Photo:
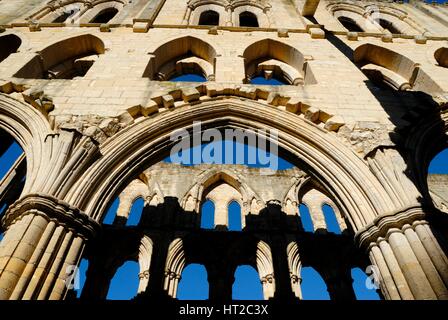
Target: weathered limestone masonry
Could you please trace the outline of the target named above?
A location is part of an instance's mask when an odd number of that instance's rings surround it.
[[[254,266],[260,275],[265,299],[300,300],[301,266],[313,266],[324,278],[332,299],[354,299],[349,268],[373,265],[379,270],[380,292],[385,299],[448,299],[448,179],[444,176],[427,176],[429,161],[448,144],[448,6],[419,2],[324,0],[100,0],[0,0],[0,154],[16,139],[25,152],[0,183],[0,206],[9,205],[2,219],[4,236],[0,244],[0,299],[70,299],[74,292],[67,286],[68,270],[86,256],[90,263],[82,298],[105,299],[112,275],[125,260],[137,260],[141,268],[138,299],[175,298],[181,272],[188,263],[201,263],[207,268],[211,300],[230,300],[235,268],[243,263]],[[200,165],[193,168],[159,162],[171,151],[170,133],[179,129],[191,130],[194,121],[202,121],[207,128],[276,129],[279,133],[278,146],[296,168],[272,173],[234,165]],[[228,232],[227,203],[237,201],[242,209],[243,232]],[[215,203],[215,230],[200,229],[201,204],[209,198]],[[133,202],[140,197],[146,202],[143,215],[138,227],[125,226]],[[343,235],[327,232],[321,206],[325,204],[333,208]],[[305,232],[300,224],[298,205],[308,205],[316,232]],[[107,209],[117,195],[121,201],[113,226],[101,225]],[[171,82],[172,77],[194,73],[208,80],[202,83]],[[258,76],[278,79],[285,85],[275,86],[250,84]]]

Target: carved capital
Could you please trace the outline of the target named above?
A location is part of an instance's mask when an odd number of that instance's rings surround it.
[[[165,271],[165,276],[169,278],[170,280],[174,280],[175,279],[179,280],[181,279],[181,275],[176,273],[177,272],[172,271],[168,269],[168,270]]]
[[[274,274],[269,274],[261,278],[261,283],[263,284],[267,284],[267,283],[271,284],[275,282]]]
[[[293,274],[290,274],[290,277],[292,284],[301,284],[302,280],[302,278],[297,275]]]
[[[371,243],[376,241],[381,238],[387,238],[390,230],[401,230],[406,225],[411,225],[415,222],[426,219],[425,209],[416,205],[379,216],[371,223],[361,230],[359,230],[355,236],[355,240],[361,248],[367,249]]]
[[[7,228],[28,215],[39,215],[43,217],[47,220],[56,222],[58,225],[62,225],[85,239],[89,239],[97,233],[100,228],[99,224],[77,208],[51,196],[42,194],[29,194],[16,202],[9,208],[2,220],[2,224]]]
[[[140,273],[139,274],[139,279],[141,280],[145,279],[149,279],[150,274],[149,270],[146,270]]]

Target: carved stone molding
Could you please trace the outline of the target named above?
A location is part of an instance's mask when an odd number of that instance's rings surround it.
[[[150,274],[149,270],[146,270],[138,274],[140,280],[145,279],[149,279]]]
[[[270,283],[270,284],[274,283],[275,280],[274,275],[275,274],[269,274],[265,276],[261,279],[261,283],[263,284]]]
[[[265,89],[242,85],[235,85],[227,86],[211,83],[199,85],[195,88],[190,87],[180,88],[167,92],[159,92],[154,94],[146,105],[138,105],[127,109],[128,116],[135,119],[142,117],[149,117],[176,108],[188,105],[192,106],[210,100],[221,100],[231,98],[238,98],[242,100],[253,100],[259,102],[265,103],[269,105],[305,118],[307,120],[316,124],[323,124],[324,129],[331,132],[337,132],[345,123],[343,119],[339,116],[331,115],[314,106],[308,105],[296,97],[286,96]]]
[[[367,249],[372,242],[376,242],[378,238],[387,238],[388,232],[392,229],[400,229],[407,224],[412,225],[415,221],[425,220],[427,215],[423,207],[417,205],[398,210],[397,211],[379,216],[371,223],[364,228],[356,233],[355,240],[361,248]]]
[[[230,8],[232,10],[240,6],[254,6],[259,8],[263,10],[270,9],[271,6],[268,0],[212,0],[214,1],[206,0],[189,0],[187,4],[189,8],[193,10],[202,5],[215,4],[220,5],[226,8]]]
[[[170,270],[166,270],[165,272],[165,276],[169,278],[170,280],[174,280],[175,279],[179,280],[181,279],[181,275],[176,273],[176,272]]]
[[[69,229],[71,229],[82,237],[87,239],[93,236],[99,231],[100,225],[95,221],[90,218],[78,209],[69,205],[69,204],[47,195],[41,194],[29,194],[16,202],[9,208],[2,220],[2,224],[7,228],[29,214],[39,215],[50,221],[55,221],[58,225],[62,225]]]

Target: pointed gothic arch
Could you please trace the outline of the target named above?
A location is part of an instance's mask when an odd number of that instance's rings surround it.
[[[240,177],[236,176],[228,170],[219,168],[213,168],[206,171],[199,176],[196,183],[190,186],[187,192],[182,198],[181,205],[186,212],[199,212],[201,203],[206,200],[206,196],[212,189],[220,184],[227,184],[236,192],[240,194],[239,198],[235,193],[225,204],[227,209],[228,205],[233,201],[237,201],[241,208],[241,224],[243,229],[245,225],[245,221],[244,217],[251,212],[252,207],[251,205],[254,200],[258,203],[262,202],[261,198],[257,195],[249,185]],[[210,199],[215,205],[216,205],[216,199]],[[216,218],[216,206],[215,207],[215,220]]]
[[[278,144],[280,149],[286,147],[284,133],[288,136],[288,149],[292,161],[296,156],[306,163],[310,161],[319,166],[313,165],[313,173],[339,200],[348,216],[353,229],[357,230],[373,219],[380,212],[384,212],[388,207],[393,208],[393,201],[370,171],[364,162],[350,152],[344,152],[347,148],[338,140],[318,127],[298,117],[291,117],[290,113],[267,107],[262,103],[230,99],[219,101],[204,102],[188,108],[176,108],[173,112],[163,113],[156,117],[147,118],[123,130],[103,145],[104,156],[89,168],[67,194],[66,199],[81,207],[94,219],[98,219],[110,200],[111,193],[122,185],[126,177],[134,175],[139,168],[155,163],[166,157],[173,142],[169,142],[169,133],[173,130],[182,128],[191,130],[193,121],[203,121],[207,126],[236,128],[247,126],[247,119],[250,119],[250,127],[255,130],[259,128],[280,130]],[[114,168],[113,162],[120,161],[124,157],[128,160],[129,165],[125,174],[119,170],[102,170],[101,168]],[[123,148],[120,143],[121,139],[129,139],[136,134],[138,138],[136,143]],[[310,148],[309,138],[321,141],[318,148]],[[159,138],[155,142],[151,136],[153,130],[157,130]],[[270,120],[274,115],[280,120],[274,126]],[[151,159],[143,156],[151,151]],[[136,157],[144,161],[130,161]],[[346,184],[340,185],[342,176]],[[85,184],[86,181],[99,181],[94,183]],[[104,187],[109,192],[103,192]],[[177,120],[171,121],[172,116]],[[117,175],[122,177],[117,180]]]
[[[298,244],[295,242],[288,243],[287,250],[288,265],[289,269],[291,282],[291,286],[295,296],[300,299],[302,299],[301,283],[302,277],[301,275],[302,263]]]
[[[37,171],[33,168],[40,168],[47,162],[46,155],[42,154],[42,150],[47,150],[48,145],[46,145],[45,140],[47,135],[53,132],[47,119],[39,110],[30,105],[15,99],[6,94],[0,93],[0,128],[4,130],[14,138],[24,151],[27,161],[27,175],[23,193],[29,193],[30,189],[37,179]]]
[[[182,239],[178,238],[172,241],[169,247],[168,252],[167,260],[165,266],[165,274],[164,289],[167,294],[172,297],[176,299],[178,284],[183,270],[186,264],[185,252]]]

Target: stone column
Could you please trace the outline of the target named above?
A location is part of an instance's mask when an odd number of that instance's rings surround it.
[[[428,253],[437,270],[441,276],[446,286],[448,286],[448,259],[435,237],[427,222],[419,221],[414,224],[416,232],[425,249]]]
[[[410,225],[405,225],[403,228],[404,234],[406,238],[414,252],[428,280],[438,299],[448,300],[448,291],[442,279],[432,261],[428,253],[424,247],[420,239],[415,231]]]
[[[189,24],[192,11],[192,8],[189,6],[187,6],[182,22],[183,25],[187,25]]]
[[[272,253],[273,267],[274,271],[275,289],[274,299],[281,301],[288,300],[288,301],[295,300],[295,298],[291,284],[290,270],[289,269],[286,245],[286,241],[281,234],[270,241],[270,245]]]
[[[336,269],[335,266],[330,266],[323,274],[331,300],[340,301],[344,301],[357,300],[354,292],[352,283],[353,283],[350,272],[350,269]]]
[[[4,218],[2,223],[6,226],[7,231],[0,247],[0,300],[13,299],[49,299],[56,300],[63,299],[70,288],[73,268],[79,263],[86,240],[96,232],[98,225],[78,210],[49,196],[39,195],[28,195],[12,206]]]
[[[291,282],[291,286],[295,296],[299,299],[302,300],[303,298],[301,287],[302,279],[300,275],[298,275],[291,273],[290,276]]]
[[[368,250],[371,262],[378,268],[382,291],[387,299],[419,300],[448,299],[447,273],[448,267],[448,259],[430,230],[428,223],[424,218],[426,215],[421,207],[414,206],[399,211],[394,214],[385,215],[380,217],[364,231],[358,233],[358,237],[361,241],[361,246],[370,243]]]
[[[382,252],[377,252],[379,261],[380,253],[385,261],[388,269],[390,272],[399,293],[401,299],[406,300],[410,300],[415,299],[404,276],[400,267],[399,263],[396,258],[388,242],[383,238],[378,239],[380,251]],[[385,277],[386,269],[382,268],[378,266],[380,268],[381,276]]]
[[[142,294],[146,297],[150,297],[156,299],[167,298],[171,298],[171,297],[164,288],[166,280],[166,264],[168,253],[168,249],[170,244],[172,240],[170,236],[154,236],[154,234],[151,238],[153,242],[153,250],[149,272],[150,276],[148,280],[147,290]]]
[[[388,241],[396,257],[402,271],[415,298],[421,300],[436,299],[437,297],[430,284],[416,256],[404,234],[398,229],[394,228],[388,231]]]
[[[209,300],[216,302],[223,302],[232,300],[232,287],[235,280],[234,275],[235,269],[230,267],[225,264],[218,265],[218,264],[212,266],[208,265],[206,266],[208,274],[209,290]]]
[[[228,6],[227,8],[226,6],[227,17],[226,26],[233,26],[233,11],[232,7]]]
[[[93,259],[89,261],[89,266],[86,275],[86,279],[81,295],[81,300],[106,300],[111,281],[114,275],[116,270],[111,267],[106,260],[102,257],[93,257]]]
[[[145,292],[146,288],[147,288],[149,279],[149,274],[150,276],[149,270],[145,270],[145,271],[139,273],[139,279],[138,294]]]
[[[382,254],[380,249],[377,244],[373,244],[370,249],[369,257],[371,262],[378,268],[376,276],[380,279],[375,278],[379,285],[386,299],[391,300],[400,300],[400,294],[398,289],[395,283],[392,275]]]
[[[263,295],[264,299],[267,300],[273,297],[275,293],[275,279],[274,274],[270,274],[266,275],[260,279],[261,285],[262,283]]]
[[[175,272],[169,269],[167,269],[164,274],[165,278],[165,284],[164,286],[168,295],[176,299],[177,293],[178,284],[181,279],[181,274]]]

